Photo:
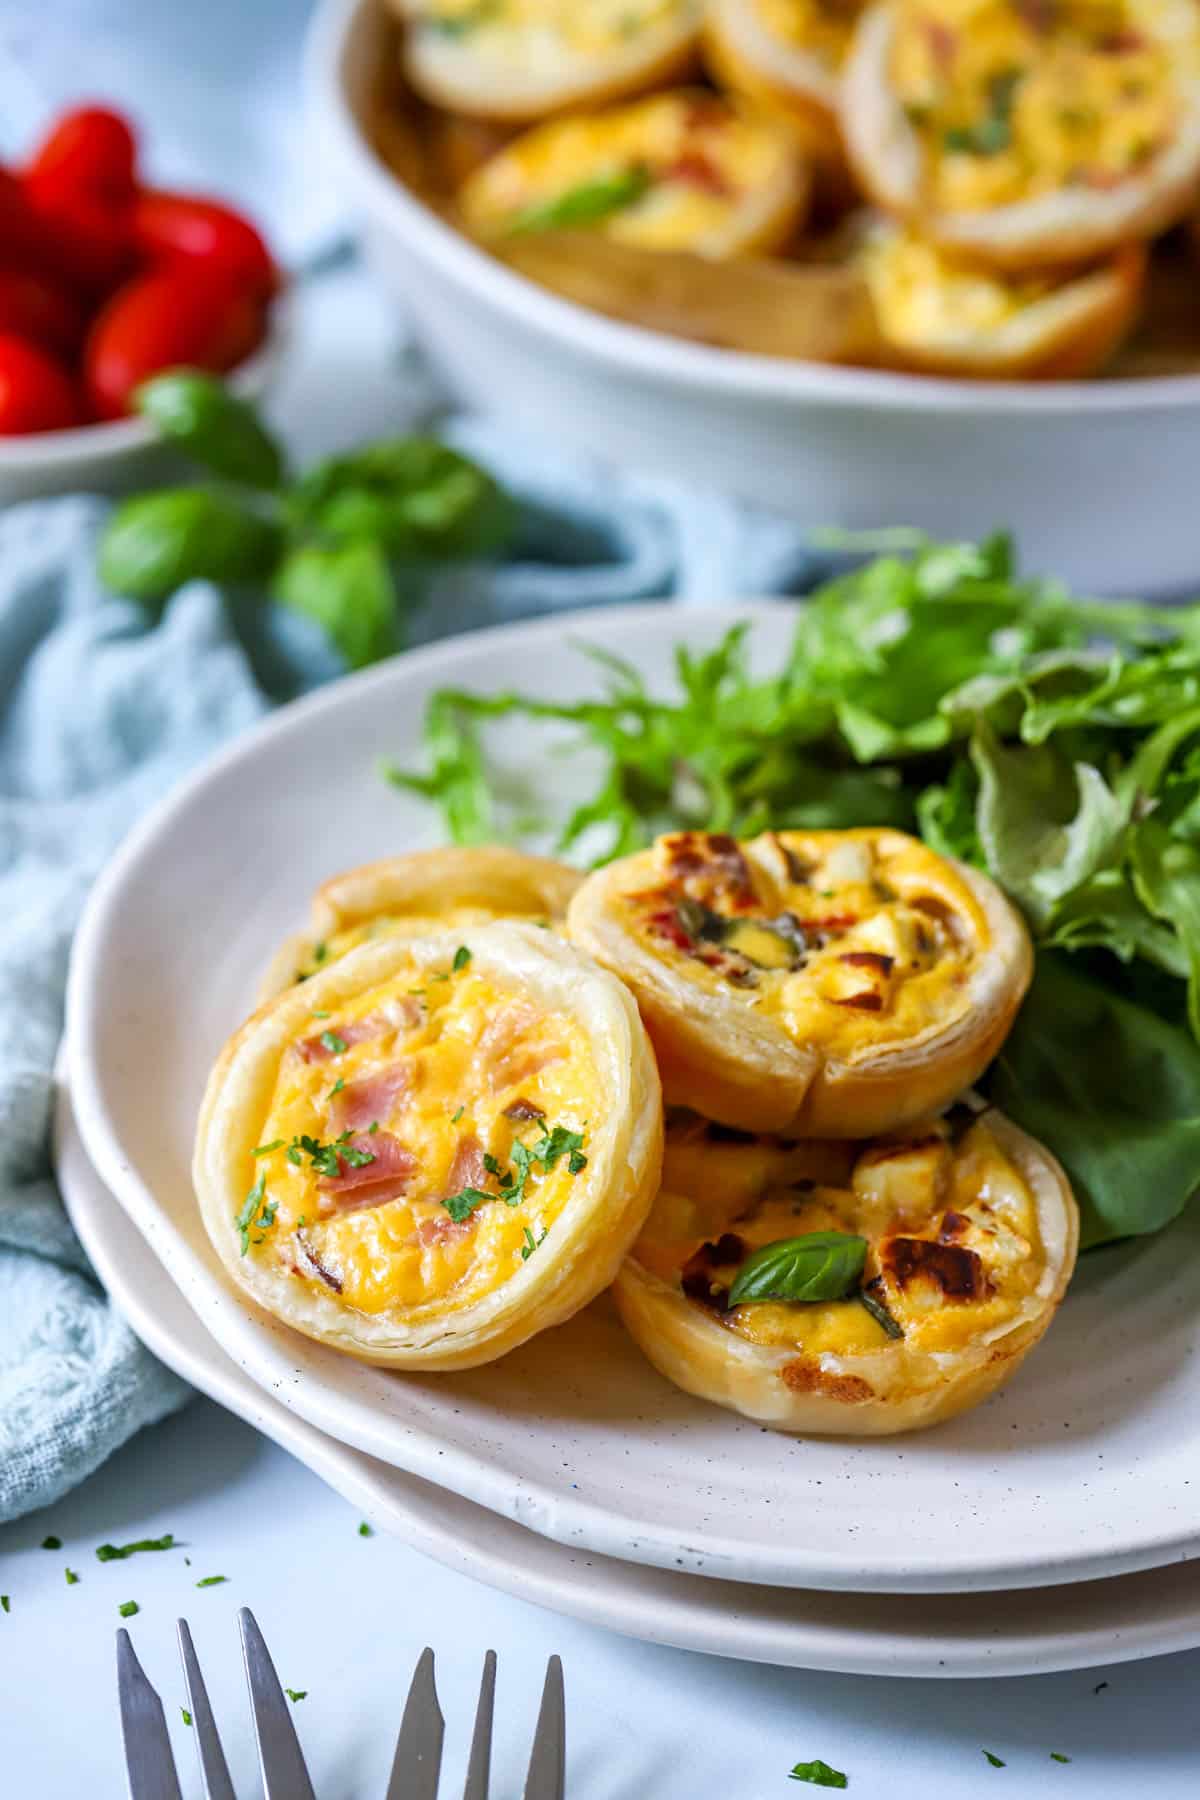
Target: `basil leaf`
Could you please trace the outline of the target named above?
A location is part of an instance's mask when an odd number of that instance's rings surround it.
[[[99,578],[114,592],[148,603],[163,601],[188,579],[208,579],[218,582],[258,581],[269,574],[277,560],[282,542],[278,526],[229,496],[196,487],[132,497],[117,506],[102,535],[98,555]]]
[[[178,370],[152,378],[137,389],[135,400],[138,410],[153,423],[159,432],[195,460],[223,478],[263,490],[277,488],[284,476],[284,460],[279,446],[263,427],[254,408],[236,395],[218,378],[198,371]]]
[[[369,541],[356,541],[330,547],[308,546],[292,550],[279,568],[272,591],[281,603],[313,620],[325,630],[350,669],[361,668],[393,653],[398,646],[396,595],[387,562],[379,546]]]
[[[509,536],[516,517],[512,502],[486,470],[434,439],[412,437],[385,441],[319,463],[298,482],[286,499],[288,514],[296,526],[335,543],[368,540],[378,545],[389,558],[478,556],[495,551]]]
[[[1089,978],[1058,952],[1040,953],[1033,985],[986,1085],[989,1098],[1011,1119],[1054,1150],[1070,1178],[1083,1215],[1082,1243],[1087,1247],[1160,1229],[1178,1215],[1200,1182],[1200,1050],[1185,1027]]]
[[[513,234],[579,227],[594,224],[634,204],[643,197],[651,185],[651,175],[644,165],[638,165],[579,184],[550,199],[530,205],[514,213],[508,222],[507,230]]]
[[[810,1303],[842,1298],[856,1286],[864,1266],[868,1242],[863,1237],[827,1230],[773,1242],[752,1253],[741,1266],[729,1290],[729,1306],[768,1300]]]

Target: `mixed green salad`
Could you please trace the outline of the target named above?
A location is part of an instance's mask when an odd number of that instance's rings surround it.
[[[510,834],[485,750],[486,721],[506,717],[571,725],[603,763],[595,793],[567,820],[559,848],[577,856],[600,840],[599,861],[629,852],[668,828],[693,827],[750,835],[765,828],[891,825],[918,832],[933,848],[988,870],[1024,912],[1038,948],[1035,980],[1010,1039],[985,1080],[989,1098],[1055,1151],[1070,1173],[1084,1213],[1084,1244],[1095,1245],[1160,1229],[1181,1211],[1200,1180],[1200,607],[1081,601],[1055,583],[1018,577],[1007,539],[940,545],[901,534],[875,559],[825,584],[800,611],[790,654],[766,679],[750,672],[746,625],[733,628],[712,651],[676,651],[676,694],[658,698],[623,660],[601,652],[602,698],[562,704],[542,694],[437,692],[427,710],[423,771],[388,770],[389,779],[436,802],[456,843],[482,843]]]

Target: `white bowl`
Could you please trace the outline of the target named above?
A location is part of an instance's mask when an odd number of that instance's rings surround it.
[[[184,473],[184,462],[146,419],[130,418],[108,423],[91,424],[72,429],[0,438],[0,504],[68,492],[117,493],[152,484],[174,468]],[[273,381],[287,329],[287,297],[278,297],[269,311],[265,336],[258,348],[229,375],[229,385],[241,397],[258,402]]]
[[[458,398],[625,465],[657,469],[692,482],[727,489],[812,524],[865,528],[912,524],[939,536],[974,537],[1004,526],[1016,532],[1023,564],[1096,592],[1182,592],[1200,579],[1200,541],[1195,526],[1195,470],[1200,464],[1200,375],[1054,384],[980,383],[814,365],[711,349],[611,321],[540,289],[488,257],[439,219],[395,178],[371,148],[361,117],[387,45],[388,16],[380,0],[322,0],[311,28],[307,58],[311,102],[360,225],[364,250],[385,285],[398,296],[435,368]]]

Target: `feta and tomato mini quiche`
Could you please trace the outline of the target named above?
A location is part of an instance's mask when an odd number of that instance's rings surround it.
[[[484,239],[537,230],[591,228],[644,250],[691,252],[716,259],[777,248],[801,222],[809,196],[809,167],[790,128],[737,101],[699,90],[677,90],[618,108],[546,123],[526,132],[482,166],[460,189],[460,212],[469,229]]]
[[[646,1227],[618,1276],[614,1292],[623,1321],[652,1363],[679,1387],[777,1429],[804,1434],[884,1435],[932,1425],[975,1405],[1006,1381],[1047,1329],[1069,1282],[1078,1248],[1078,1210],[1063,1172],[1049,1153],[994,1110],[975,1117],[964,1106],[907,1137],[864,1143],[745,1139],[687,1116],[669,1123],[662,1187]]]
[[[481,0],[393,0],[406,23],[405,64],[409,82],[424,99],[453,111],[502,120],[530,121],[567,108],[590,105],[643,92],[679,76],[694,59],[701,19],[703,0]]]
[[[1098,263],[1081,270],[1015,273],[958,260],[909,228],[881,217],[867,229],[854,261],[863,270],[883,340],[897,366],[932,373],[992,379],[1077,378],[1096,371],[1108,360],[1134,325],[1143,296],[1147,259],[1143,246],[1129,244]]]
[[[424,937],[364,944],[262,1007],[228,1043],[210,1078],[199,1121],[193,1176],[206,1228],[227,1271],[254,1301],[302,1333],[370,1362],[425,1371],[484,1364],[572,1315],[608,1286],[653,1203],[661,1165],[662,1110],[654,1056],[632,1000],[621,984],[551,932],[507,921]]]
[[[841,72],[862,0],[712,0],[706,15],[703,44],[705,59],[723,86],[784,112],[797,121],[805,140],[818,153],[841,162],[841,134],[837,116]]]
[[[506,918],[525,918],[552,926],[562,922],[570,899],[581,879],[578,872],[556,861],[497,846],[429,849],[398,855],[344,872],[323,884],[313,897],[309,928],[285,941],[270,964],[259,994],[263,1000],[312,975],[362,943],[401,935],[414,936]]]
[[[979,872],[935,854],[913,837],[891,829],[767,833],[743,844],[726,835],[684,832],[662,837],[651,848],[612,863],[583,882],[568,910],[568,936],[630,985],[654,1043],[667,1100],[739,1128],[861,1138],[894,1128],[948,1104],[980,1075],[1004,1040],[1032,974],[1032,950],[1023,922],[994,883]]]
[[[1163,230],[1187,210],[1200,176],[1200,10],[1188,0],[880,0],[859,21],[844,72],[840,118],[849,158],[870,197],[883,208],[919,221],[922,232],[944,246],[1000,266],[1029,267],[1082,261]]]

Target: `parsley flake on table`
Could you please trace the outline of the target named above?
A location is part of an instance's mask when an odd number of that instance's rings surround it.
[[[842,1772],[834,1769],[827,1763],[820,1759],[796,1764],[790,1772],[789,1779],[831,1789],[848,1789],[848,1777]]]
[[[185,1708],[181,1707],[180,1710],[182,1720],[185,1726],[192,1727],[193,1723],[192,1714]]]
[[[75,1571],[68,1567],[64,1570],[65,1580],[67,1585],[75,1585],[79,1583],[80,1577]]]
[[[294,1690],[286,1686],[284,1691],[290,1701],[294,1703],[301,1701],[307,1697],[307,1690]]]
[[[140,1610],[139,1603],[131,1600],[120,1604],[118,1609],[120,1617],[128,1618],[138,1614]]]
[[[6,1594],[0,1594],[0,1609],[6,1614],[11,1612],[10,1597]]]
[[[225,1583],[229,1578],[223,1575],[215,1575],[203,1578],[196,1582],[196,1587],[201,1589],[211,1587]]]
[[[365,1521],[361,1521],[358,1527],[358,1536],[366,1538],[373,1536],[373,1528]]]
[[[105,1562],[127,1559],[133,1555],[145,1552],[162,1552],[178,1547],[172,1533],[168,1533],[159,1538],[138,1540],[122,1546],[105,1543],[98,1547],[95,1553],[98,1560]]]
[[[1049,1759],[1057,1763],[1064,1764],[1070,1763],[1072,1759],[1068,1756],[1062,1753],[1052,1752]]]
[[[987,1749],[982,1749],[982,1754],[990,1766],[997,1768],[1003,1768],[1007,1766],[1004,1760],[1000,1758]]]
[[[62,1541],[57,1535],[49,1535],[43,1539],[40,1547],[44,1550],[57,1550],[62,1548]]]

